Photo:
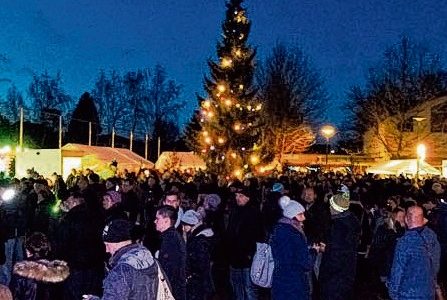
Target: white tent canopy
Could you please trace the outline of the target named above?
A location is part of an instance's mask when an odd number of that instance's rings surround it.
[[[418,169],[417,163],[417,159],[407,159],[403,160],[391,160],[371,167],[367,169],[367,173],[380,174],[392,175],[409,174],[416,174]],[[419,175],[425,175],[429,174],[432,175],[441,175],[440,171],[426,162],[422,160],[419,163]]]

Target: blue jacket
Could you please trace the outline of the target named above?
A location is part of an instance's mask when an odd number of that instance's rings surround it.
[[[398,240],[394,255],[393,263],[390,276],[387,283],[391,299],[402,300],[417,299],[426,300],[435,298],[435,283],[436,275],[439,269],[440,253],[440,245],[434,232],[426,226],[412,229],[406,231],[403,237]]]
[[[110,265],[111,269],[104,281],[103,285],[104,291],[102,299],[105,300],[156,300],[158,286],[157,265],[149,250],[138,244],[131,244],[119,249],[110,260]]]
[[[312,258],[310,254],[304,233],[293,226],[290,219],[282,218],[273,230],[271,245],[274,262],[274,268],[272,282],[272,299],[310,299],[309,271],[312,269]]]

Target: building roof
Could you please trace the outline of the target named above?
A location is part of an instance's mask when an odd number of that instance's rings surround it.
[[[159,170],[172,169],[170,168],[183,170],[186,169],[206,169],[206,165],[202,158],[192,152],[178,152],[164,151],[160,156],[155,164],[155,168]]]
[[[62,147],[62,157],[82,157],[93,156],[97,160],[108,163],[110,163],[115,160],[118,164],[118,168],[125,168],[133,170],[137,168],[153,168],[154,164],[128,149],[120,148],[103,147],[95,146],[91,146],[80,144],[69,143]]]

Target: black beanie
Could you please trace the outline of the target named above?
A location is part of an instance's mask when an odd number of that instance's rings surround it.
[[[133,226],[132,225],[129,221],[122,219],[117,219],[112,221],[104,227],[103,234],[103,240],[104,242],[113,243],[123,242],[124,241],[131,240],[131,231]]]

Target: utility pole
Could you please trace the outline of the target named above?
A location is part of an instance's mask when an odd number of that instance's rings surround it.
[[[62,115],[60,115],[59,118],[59,149],[63,148],[62,147]]]
[[[130,147],[129,148],[131,152],[133,148],[133,133],[134,132],[130,131]]]
[[[23,107],[20,107],[20,116],[19,139],[19,144],[20,152],[23,152],[23,129],[24,123],[23,125],[24,118]]]
[[[89,122],[89,134],[88,145],[91,146],[92,130],[92,122]]]
[[[112,143],[111,147],[114,148],[115,144],[115,130],[113,126],[112,131],[112,142],[110,143]]]
[[[147,161],[148,157],[148,134],[146,134],[145,137],[145,158]]]

